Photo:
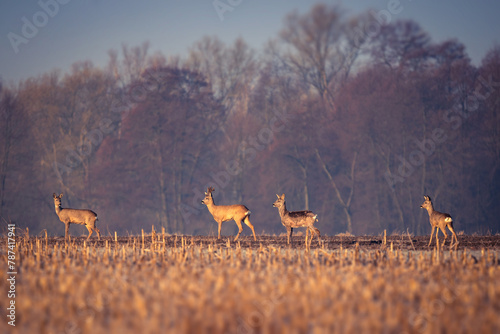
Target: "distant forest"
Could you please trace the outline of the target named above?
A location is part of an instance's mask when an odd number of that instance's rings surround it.
[[[169,233],[216,235],[217,225],[201,201],[208,186],[213,186],[215,204],[244,204],[252,211],[251,220],[258,234],[285,233],[276,208],[271,207],[278,194],[285,193],[288,210],[312,210],[319,216],[318,228],[327,235],[349,232],[356,235],[390,233],[430,234],[427,212],[420,208],[425,194],[431,196],[436,209],[453,215],[456,232],[488,234],[500,232],[500,46],[491,47],[478,67],[471,63],[464,46],[457,39],[436,43],[416,21],[400,21],[382,24],[372,12],[348,17],[340,7],[318,4],[305,14],[292,13],[284,19],[282,31],[261,50],[254,50],[241,38],[228,45],[215,36],[206,36],[191,46],[185,56],[167,56],[150,52],[149,43],[110,51],[107,66],[100,68],[87,61],[76,62],[68,73],[54,71],[0,88],[0,216],[3,223],[12,222],[36,235],[46,229],[50,235],[64,235],[64,226],[55,214],[52,193],[64,193],[62,207],[89,208],[98,213],[100,232],[124,235],[164,228]],[[223,224],[223,235],[234,235],[237,228],[233,221]],[[72,235],[85,234],[85,228],[70,228]],[[243,235],[252,235],[245,226]]]

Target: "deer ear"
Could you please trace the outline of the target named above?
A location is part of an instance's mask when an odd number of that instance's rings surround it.
[[[59,197],[63,197],[63,193],[61,193]]]
[[[55,193],[53,193],[53,198],[56,198],[57,197]]]
[[[283,200],[285,198],[285,194],[282,194],[281,198],[282,196]]]
[[[276,193],[277,198],[279,198],[281,197],[277,194]]]

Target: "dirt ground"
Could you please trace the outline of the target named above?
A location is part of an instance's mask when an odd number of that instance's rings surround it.
[[[240,236],[239,240],[235,243],[233,240],[235,236],[224,236],[218,241],[216,237],[208,236],[199,236],[165,235],[164,238],[166,247],[180,247],[184,241],[187,244],[227,246],[229,241],[229,246],[233,247],[239,243],[239,247],[257,249],[261,247],[287,247],[287,241],[286,236],[273,236],[259,235],[256,242],[251,236]],[[361,250],[375,250],[383,248],[383,236],[321,236],[322,244],[319,244],[317,238],[314,238],[311,247],[313,249],[321,247],[332,250],[341,248],[346,249],[355,248],[358,242]],[[480,250],[483,249],[500,250],[500,235],[488,236],[476,236],[462,235],[458,236],[459,244],[456,249]],[[395,235],[387,237],[387,248],[392,244],[394,249],[403,250],[429,250],[428,245],[430,236],[421,236]],[[118,237],[117,242],[121,245],[129,245],[135,242],[139,248],[142,243],[142,236],[131,236],[129,237]],[[104,246],[106,242],[111,243],[115,243],[114,237],[102,237],[99,242],[93,235],[89,242],[91,245]],[[298,235],[293,237],[293,248],[305,248],[305,237]],[[64,242],[64,237],[49,237],[49,243],[51,244]],[[144,246],[148,248],[151,246],[152,239],[151,235],[144,236]],[[87,238],[80,236],[78,237],[72,237],[72,241],[82,245]],[[163,243],[163,235],[157,234],[155,238],[156,242]],[[448,250],[452,236],[448,236],[444,250]],[[435,248],[435,238],[433,237],[432,243],[430,249]],[[440,234],[440,243],[444,239]]]

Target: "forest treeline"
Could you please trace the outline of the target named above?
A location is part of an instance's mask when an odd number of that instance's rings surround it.
[[[155,227],[171,233],[216,234],[216,224],[201,202],[206,188],[213,185],[215,204],[244,203],[252,212],[251,219],[257,233],[284,233],[277,210],[271,206],[278,194],[286,193],[288,210],[313,210],[319,216],[318,228],[324,233],[380,234],[383,230],[424,234],[431,232],[426,212],[420,208],[424,195],[430,195],[437,209],[453,215],[456,230],[468,233],[499,232],[500,197],[500,46],[492,47],[477,67],[471,63],[463,44],[456,40],[436,42],[414,21],[381,22],[374,11],[352,17],[338,7],[319,4],[306,13],[292,13],[284,19],[282,31],[261,50],[254,50],[241,38],[228,45],[216,37],[204,37],[192,45],[184,57],[151,53],[148,44],[109,51],[109,63],[100,68],[87,61],[76,62],[66,74],[56,70],[7,86],[4,82],[0,92],[0,217],[37,233],[47,228],[50,235],[63,235],[64,227],[55,214],[52,193],[64,193],[63,207],[90,208],[98,213],[101,232],[135,233]],[[223,233],[234,235],[235,223],[225,223]]]

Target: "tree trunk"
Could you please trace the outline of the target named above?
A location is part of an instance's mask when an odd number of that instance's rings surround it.
[[[347,221],[347,231],[352,234],[352,220],[350,210],[351,202],[353,197],[354,191],[354,182],[355,184],[354,175],[355,167],[357,155],[357,152],[355,152],[351,166],[351,173],[350,171],[351,183],[350,192],[347,201],[344,201],[336,184],[332,176],[323,160],[320,155],[318,149],[316,149],[315,152],[318,159],[332,186],[335,192],[337,197],[343,208]]]
[[[160,205],[160,226],[165,228],[169,232],[173,232],[170,227],[167,215],[167,205],[165,179],[164,165],[163,152],[163,148],[161,138],[161,130],[159,130],[157,136],[158,155],[159,177],[159,183]]]

